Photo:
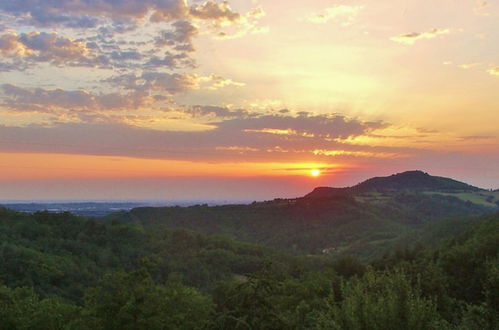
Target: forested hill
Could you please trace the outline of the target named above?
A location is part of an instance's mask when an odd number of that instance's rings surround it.
[[[354,194],[374,192],[407,191],[421,191],[444,192],[454,193],[473,192],[483,191],[483,189],[458,181],[448,178],[430,175],[422,171],[416,170],[391,175],[387,177],[375,177],[367,180],[354,186],[345,188],[340,188],[320,187],[304,197],[313,198],[335,196],[342,194]]]
[[[412,190],[431,191],[454,192],[471,192],[484,190],[450,178],[429,175],[427,172],[417,171],[409,171],[392,175],[388,177],[377,177],[369,179],[353,187],[354,190],[361,191],[369,191],[376,190],[380,191],[385,190]]]
[[[402,239],[425,224],[438,222],[442,219],[478,215],[493,212],[499,208],[499,194],[479,189],[451,179],[433,177],[418,171],[412,171],[385,178],[374,178],[351,188],[330,188],[333,194],[310,194],[302,198],[292,199],[279,199],[247,205],[231,205],[210,207],[206,205],[187,207],[139,208],[109,216],[104,221],[116,221],[147,226],[159,224],[172,228],[184,228],[207,234],[225,235],[237,240],[261,244],[292,253],[319,254],[325,253],[334,256],[355,255],[364,258],[372,258],[402,243]]]

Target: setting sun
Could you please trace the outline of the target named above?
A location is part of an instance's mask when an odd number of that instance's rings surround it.
[[[320,176],[321,172],[319,169],[313,169],[310,171],[310,175],[313,177],[317,177]]]

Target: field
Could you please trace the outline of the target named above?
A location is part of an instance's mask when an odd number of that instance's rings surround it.
[[[455,193],[433,192],[425,192],[428,194],[435,194],[449,196],[453,196],[458,198],[464,201],[468,201],[480,205],[490,207],[499,207],[499,191],[480,191],[478,192],[461,192]]]

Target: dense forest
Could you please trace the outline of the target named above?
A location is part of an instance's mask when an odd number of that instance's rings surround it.
[[[142,226],[162,225],[171,228],[181,228],[195,231],[208,235],[222,235],[235,240],[262,245],[296,255],[305,254],[328,254],[332,257],[341,257],[352,256],[368,261],[394,249],[417,243],[428,226],[432,230],[433,226],[443,219],[467,217],[493,213],[499,211],[499,194],[471,186],[451,179],[432,176],[419,171],[410,171],[387,177],[370,179],[350,188],[318,188],[302,198],[288,199],[277,199],[270,201],[253,203],[249,205],[231,205],[217,206],[199,205],[188,207],[146,207],[136,208],[128,212],[114,213],[103,220],[109,222],[114,221],[132,223]]]
[[[206,235],[185,229],[172,228],[160,222],[146,226],[129,222],[111,221],[107,223],[66,213],[55,214],[46,212],[27,214],[0,208],[0,329],[498,329],[499,319],[499,214],[440,221],[433,226],[422,226],[417,233],[419,243],[364,261],[349,257],[289,253],[254,244],[237,242],[225,237]]]

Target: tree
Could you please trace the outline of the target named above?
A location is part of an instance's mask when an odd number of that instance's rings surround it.
[[[212,305],[210,300],[202,295],[195,289],[186,287],[178,283],[171,283],[167,286],[154,284],[148,272],[144,268],[128,274],[122,271],[107,276],[101,285],[88,291],[85,298],[85,305],[82,316],[87,323],[93,324],[96,329],[190,329],[201,328],[206,322],[211,311]]]

